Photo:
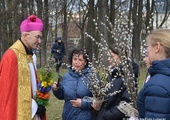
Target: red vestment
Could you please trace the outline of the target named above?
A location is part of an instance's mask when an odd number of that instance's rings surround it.
[[[32,96],[30,70],[28,64],[31,60],[32,63],[32,57],[31,55],[27,55],[24,47],[20,40],[19,40],[14,43],[12,47],[6,51],[1,60],[0,65],[0,119],[5,120],[19,120],[17,119],[30,120],[31,118],[31,102]],[[42,120],[46,120],[46,116],[40,119]]]

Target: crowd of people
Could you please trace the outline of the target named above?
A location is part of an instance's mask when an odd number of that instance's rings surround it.
[[[103,97],[102,103],[98,104],[93,103],[93,94],[86,84],[92,82],[88,78],[92,77],[91,71],[93,71],[87,51],[82,49],[74,49],[69,53],[68,62],[70,65],[68,72],[63,75],[61,82],[53,82],[52,89],[53,95],[60,100],[64,100],[64,103],[62,115],[62,120],[116,120],[131,119],[132,116],[125,113],[121,110],[119,108],[122,102],[130,103],[132,102],[129,90],[124,75],[126,71],[125,70],[121,55],[122,49],[120,46],[110,45],[108,53],[111,55],[108,58],[109,68],[110,68],[108,73],[107,82],[113,83],[110,88]],[[37,104],[34,99],[37,89],[37,69],[36,64],[33,60],[35,53],[34,53],[40,46],[42,39],[43,24],[42,20],[34,15],[31,15],[22,22],[20,26],[21,37],[5,52],[0,62],[0,113],[1,119],[6,120],[46,120],[46,110],[45,106]],[[170,29],[155,29],[146,38],[148,47],[146,49],[146,55],[144,59],[148,72],[142,88],[137,96],[137,101],[138,119],[161,119],[170,120],[170,108],[169,110],[170,101]],[[57,37],[51,48],[51,53],[55,59],[56,65],[56,72],[59,73],[63,58],[66,55],[64,42],[61,37]],[[133,83],[135,80],[135,86],[137,89],[137,78],[139,74],[139,67],[132,59],[133,73]],[[85,101],[84,97],[92,98],[90,101]],[[102,82],[99,76],[98,83]],[[111,93],[117,93],[110,96],[108,95]]]

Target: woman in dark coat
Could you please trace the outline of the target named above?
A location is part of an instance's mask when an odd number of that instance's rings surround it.
[[[83,80],[86,80],[86,82],[89,82],[87,78],[88,77],[90,69],[88,66],[88,62],[87,55],[83,50],[78,50],[76,49],[72,51],[70,55],[70,62],[71,66],[68,71],[69,72],[64,75],[63,79],[59,85],[55,82],[53,86],[53,93],[58,99],[66,101],[64,103],[64,104],[62,116],[62,120],[93,120],[92,115],[92,109],[91,102],[87,102],[83,100],[83,97],[86,96],[92,97],[92,94],[85,84],[84,85]],[[88,76],[87,77],[83,77],[86,76]]]
[[[125,118],[125,114],[120,111],[117,107],[121,101],[122,101],[130,102],[128,91],[126,90],[126,86],[125,86],[121,76],[123,75],[123,72],[121,62],[120,64],[121,60],[119,56],[120,54],[119,50],[120,51],[116,46],[113,45],[108,48],[110,49],[109,51],[111,55],[108,59],[109,63],[111,67],[111,73],[108,77],[108,82],[111,82],[111,80],[113,85],[110,90],[109,88],[108,94],[118,92],[115,95],[107,97],[105,97],[105,101],[102,104],[100,111],[98,111],[97,115],[96,120],[123,120],[121,119]],[[94,105],[93,107],[95,108]]]

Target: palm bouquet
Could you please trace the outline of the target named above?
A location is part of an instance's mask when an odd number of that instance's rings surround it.
[[[93,97],[90,97],[86,96],[82,99],[85,101],[91,102],[95,104],[95,105],[99,105],[100,106],[105,99],[104,100],[104,96],[107,96],[106,92],[110,89],[112,85],[110,85],[112,84],[106,81],[108,80],[106,80],[109,74],[109,72],[108,71],[103,69],[104,68],[98,69],[97,69],[90,63],[89,63],[90,65],[89,76],[85,76],[85,74],[82,80],[83,82],[88,88],[92,93],[93,95]],[[87,78],[90,81],[86,81]],[[98,111],[100,109],[99,107]]]
[[[136,83],[133,80],[134,76],[133,72],[132,59],[132,31],[128,26],[128,21],[125,21],[128,19],[126,15],[121,15],[117,17],[120,17],[119,21],[114,21],[117,22],[115,27],[113,27],[113,26],[107,17],[106,18],[107,21],[109,25],[109,28],[105,23],[101,23],[108,31],[112,37],[111,39],[113,39],[115,44],[117,46],[122,48],[121,55],[120,54],[121,58],[122,70],[125,72],[122,75],[119,68],[117,64],[115,67],[118,71],[117,75],[121,76],[128,91],[130,95],[131,103],[129,103],[121,102],[119,107],[117,108],[121,111],[129,116],[137,116],[136,105],[136,99],[137,89],[135,86]],[[86,37],[91,39],[98,49],[98,54],[97,58],[92,58],[93,64],[95,66],[91,66],[92,70],[91,74],[88,78],[90,82],[89,83],[84,81],[84,82],[91,91],[94,97],[90,99],[92,100],[90,101],[97,101],[102,102],[105,100],[104,96],[112,96],[122,91],[116,91],[113,93],[108,93],[107,91],[112,87],[114,87],[112,83],[115,79],[113,77],[112,81],[108,82],[106,80],[109,74],[111,74],[111,70],[112,69],[108,68],[105,69],[106,64],[105,63],[106,59],[104,58],[108,58],[108,43],[101,31],[97,28],[99,27],[97,25],[96,28],[100,35],[101,41],[97,40],[92,36],[90,34],[86,33],[85,34]],[[96,73],[100,76],[100,80],[95,73]],[[97,24],[98,20],[97,22],[94,24]],[[124,112],[127,111],[126,113]],[[127,112],[130,111],[132,112]]]
[[[131,89],[129,88],[134,87],[130,80],[132,75],[132,74],[128,72],[127,75],[122,74],[121,69],[125,70],[127,73],[128,68],[130,64],[130,63],[122,61],[123,67],[124,68],[120,68],[119,65],[115,63],[115,65],[114,69],[109,66],[106,68],[103,66],[97,65],[99,66],[94,67],[90,62],[90,68],[89,73],[90,75],[86,77],[84,74],[84,78],[86,79],[82,79],[83,82],[88,88],[92,93],[93,97],[90,97],[86,96],[82,99],[89,102],[91,102],[97,106],[99,106],[96,110],[100,110],[100,105],[101,106],[103,102],[107,100],[107,97],[115,95],[121,92],[121,89],[117,91],[109,92],[109,91],[113,86],[114,88],[113,82],[117,76],[121,76],[124,82],[124,83],[127,87],[127,88],[131,93]],[[138,114],[137,110],[133,107],[133,103],[128,103],[125,101],[121,101],[119,105],[117,107],[119,110],[127,116],[130,116],[137,117]],[[107,80],[110,74],[111,75],[113,70],[117,69],[117,74],[113,77],[111,81],[107,81]],[[88,79],[89,81],[85,80]]]
[[[40,75],[39,76],[39,82],[38,82],[36,94],[35,99],[38,105],[42,105],[45,106],[47,105],[49,101],[50,95],[49,93],[52,88],[53,80],[53,75],[51,69],[52,68],[48,65],[46,66],[44,67],[46,68],[41,68],[39,71]]]

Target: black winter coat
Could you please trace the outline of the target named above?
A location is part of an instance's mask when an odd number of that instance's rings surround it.
[[[119,101],[123,101],[130,102],[130,98],[129,100],[130,94],[129,96],[127,89],[126,91],[126,86],[125,86],[123,81],[121,77],[122,76],[117,75],[118,71],[117,69],[114,69],[111,75],[108,77],[108,81],[112,81],[113,77],[115,80],[113,80],[113,84],[112,88],[107,92],[109,93],[113,93],[113,92],[121,90],[121,92],[120,92],[115,95],[111,96],[107,98],[108,97],[104,98],[107,100],[102,104],[102,106],[100,110],[97,114],[96,120],[121,120],[126,117],[125,116],[123,113],[118,110],[117,105],[121,102]],[[115,77],[116,76],[118,77]]]
[[[51,51],[51,52],[53,55],[55,59],[62,59],[63,57],[66,53],[65,54],[65,49],[64,42],[59,43],[56,41],[53,45]],[[57,52],[58,49],[59,52]]]

